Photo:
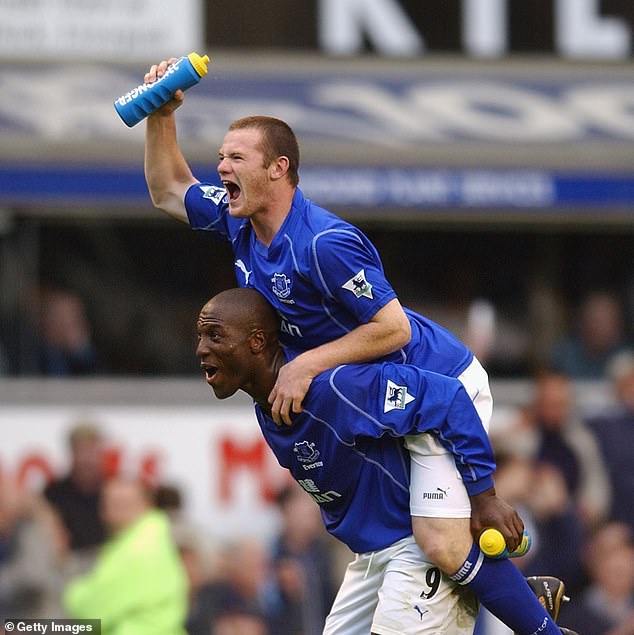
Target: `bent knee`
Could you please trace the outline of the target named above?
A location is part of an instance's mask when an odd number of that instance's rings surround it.
[[[469,519],[444,519],[421,517],[413,517],[412,522],[415,538],[418,545],[424,553],[427,559],[448,574],[452,574],[461,567],[468,555],[473,542],[470,532],[470,524]]]

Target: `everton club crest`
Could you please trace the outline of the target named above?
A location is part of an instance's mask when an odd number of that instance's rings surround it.
[[[287,300],[291,292],[291,280],[284,274],[275,273],[271,279],[272,285],[272,289],[275,295],[282,300]]]

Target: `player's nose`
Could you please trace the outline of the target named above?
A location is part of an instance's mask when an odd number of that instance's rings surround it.
[[[220,175],[227,174],[230,172],[230,163],[226,157],[223,157],[219,159],[217,166],[217,170]]]
[[[206,338],[202,337],[198,340],[195,353],[197,358],[202,362],[204,357],[208,352],[208,347],[206,343]]]

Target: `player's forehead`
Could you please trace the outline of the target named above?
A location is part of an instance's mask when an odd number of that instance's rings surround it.
[[[219,300],[218,301],[212,300],[204,306],[199,315],[197,322],[197,328],[199,332],[204,332],[210,330],[224,333],[227,337],[232,336],[236,336],[245,329],[242,318],[234,306],[229,303],[225,303]]]
[[[205,327],[212,325],[222,325],[224,322],[221,309],[214,304],[211,300],[202,308],[198,316],[197,325],[199,329]]]
[[[226,134],[219,152],[221,154],[227,154],[238,151],[260,151],[263,135],[260,129],[253,127],[241,128],[233,130],[229,130]]]

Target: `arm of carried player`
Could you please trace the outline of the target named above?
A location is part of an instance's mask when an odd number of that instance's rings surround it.
[[[491,527],[499,530],[504,537],[508,547],[512,550],[519,546],[524,529],[524,525],[519,515],[513,507],[498,496],[495,489],[493,476],[496,466],[494,453],[487,434],[471,399],[462,384],[456,379],[416,369],[419,374],[423,375],[427,390],[424,394],[422,407],[417,413],[417,430],[434,433],[445,448],[451,452],[470,500],[471,508],[470,528],[473,539],[477,541],[483,530]],[[440,421],[429,418],[429,408],[436,409],[433,402],[436,402],[441,413]],[[442,410],[443,393],[448,389],[446,411]],[[450,392],[456,390],[452,399]]]
[[[348,403],[353,411],[365,415],[355,417],[352,412],[340,413],[339,419],[353,422],[356,427],[355,434],[378,436],[386,433],[399,436],[427,433],[435,434],[442,444],[452,455],[471,501],[471,532],[476,541],[484,528],[494,527],[501,531],[511,549],[518,547],[523,531],[523,522],[513,507],[497,496],[494,486],[495,458],[491,444],[473,404],[465,389],[457,379],[448,377],[407,365],[385,363],[380,365],[352,366],[336,370],[329,384],[338,394],[342,403]]]
[[[355,435],[379,436],[386,434],[399,437],[432,432],[452,455],[469,495],[476,495],[492,487],[495,468],[495,458],[491,444],[473,404],[462,384],[456,379],[404,364],[383,363],[339,368],[333,373],[330,384],[343,403],[348,403],[352,409],[346,415],[355,421]],[[353,412],[363,415],[353,417]]]
[[[144,170],[150,196],[155,207],[161,209],[180,221],[188,222],[184,201],[186,193],[190,186],[198,182],[193,175],[178,145],[174,112],[184,102],[184,92],[178,89],[171,100],[147,117]],[[177,59],[172,58],[151,67],[144,77],[146,83],[152,82],[163,75],[168,65]]]
[[[460,381],[453,378],[409,366],[402,373],[406,380],[409,374],[417,378],[421,399],[417,401],[413,417],[413,433],[422,432],[431,432],[452,455],[469,496],[477,495],[493,487],[493,474],[496,468],[494,452],[487,434],[471,399]],[[397,365],[393,370],[400,371]]]
[[[278,425],[283,421],[287,425],[291,424],[290,412],[298,413],[302,411],[302,402],[314,377],[325,370],[344,364],[371,361],[399,349],[408,342],[411,334],[409,322],[398,300],[394,298],[384,306],[366,323],[361,325],[339,338],[302,353],[281,368],[274,387],[269,397],[269,402],[272,406],[272,417]]]

